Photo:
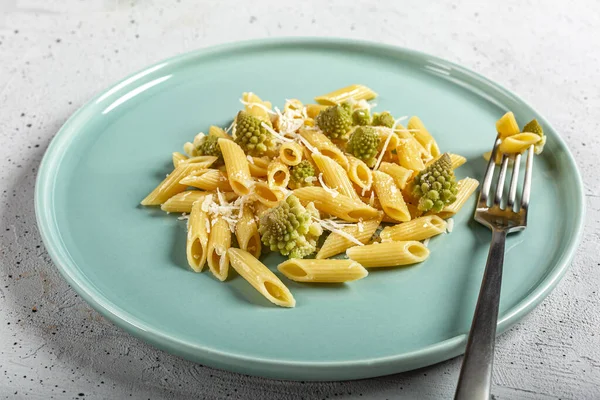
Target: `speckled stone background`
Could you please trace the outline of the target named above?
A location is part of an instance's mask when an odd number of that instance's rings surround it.
[[[406,1],[321,1],[229,1],[19,0],[0,0],[0,398],[113,399],[123,398],[244,399],[440,399],[452,397],[461,358],[409,373],[353,382],[293,383],[243,376],[196,365],[150,347],[113,326],[82,301],[59,276],[44,249],[35,225],[33,198],[36,171],[48,143],[67,118],[91,96],[122,77],[155,61],[197,48],[235,40],[275,36],[318,35],[369,39],[417,49],[463,64],[520,93],[555,125],[577,158],[584,179],[587,202],[587,224],[583,241],[570,271],[546,301],[520,323],[498,339],[493,392],[496,399],[600,399],[600,179],[597,166],[600,146],[600,4],[597,0],[561,1],[508,0],[483,2],[459,1],[438,2]]]

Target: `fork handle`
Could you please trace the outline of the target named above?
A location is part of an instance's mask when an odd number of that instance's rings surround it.
[[[506,235],[506,231],[494,229],[486,266],[469,335],[463,362],[454,399],[459,400],[489,400],[491,393],[491,384],[494,349],[501,287]]]

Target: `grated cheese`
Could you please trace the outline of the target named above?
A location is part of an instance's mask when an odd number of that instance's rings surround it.
[[[275,112],[264,105],[260,103],[256,102],[249,102],[242,100],[244,99],[239,99],[240,102],[245,106],[249,106],[253,107],[256,106],[263,109],[264,110],[268,113],[274,115],[276,115],[276,112]]]
[[[384,155],[391,140],[392,135],[396,134],[394,132],[396,127],[399,123],[399,122],[408,118],[406,115],[395,120],[394,124],[391,129],[391,132],[386,139],[386,140],[380,154],[374,167],[373,168],[374,171],[378,170],[379,167],[382,161]]]
[[[253,165],[255,164],[253,157],[249,155],[246,156],[246,157],[249,163]]]
[[[428,238],[424,240],[422,241],[424,242],[422,242],[425,247],[429,247],[428,246],[430,239]]]
[[[283,136],[279,133],[277,132],[271,127],[264,122],[261,122],[261,126],[265,128],[268,131],[274,136],[278,139],[284,142],[293,142],[293,140],[289,138],[287,138]]]
[[[446,228],[448,233],[451,233],[454,227],[454,220],[453,218],[449,218],[448,220],[447,218],[447,226]]]
[[[337,234],[358,245],[361,246],[365,245],[356,238],[350,234],[341,229],[339,224],[338,224],[332,220],[320,220],[314,217],[313,217],[323,228]],[[343,227],[354,226],[351,224],[344,224]]]

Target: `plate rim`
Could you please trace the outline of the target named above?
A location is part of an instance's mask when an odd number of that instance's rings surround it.
[[[375,48],[411,58],[426,59],[449,67],[479,81],[488,89],[492,89],[514,99],[534,111],[542,122],[557,134],[553,137],[559,147],[565,150],[566,162],[571,165],[575,178],[577,220],[574,225],[572,239],[551,270],[522,300],[506,312],[498,322],[498,334],[502,333],[529,313],[548,295],[564,275],[570,266],[583,234],[585,210],[585,199],[583,181],[575,160],[564,140],[544,117],[519,96],[497,83],[466,67],[426,53],[394,45],[346,38],[312,37],[278,37],[230,42],[198,49],[156,62],[123,78],[95,95],[70,116],[51,141],[40,164],[36,180],[34,200],[37,225],[44,245],[54,264],[68,284],[93,308],[120,328],[156,347],[199,363],[222,369],[272,378],[294,380],[343,380],[367,378],[402,372],[424,366],[419,360],[430,359],[427,365],[443,361],[463,353],[467,335],[462,334],[411,352],[373,358],[349,361],[296,361],[248,356],[203,346],[181,339],[148,325],[110,301],[88,284],[65,247],[56,223],[53,193],[57,168],[62,160],[62,150],[69,146],[70,140],[94,113],[93,108],[94,104],[150,73],[167,66],[179,64],[214,52],[219,53],[255,48],[303,44],[307,46],[338,45],[342,47]]]

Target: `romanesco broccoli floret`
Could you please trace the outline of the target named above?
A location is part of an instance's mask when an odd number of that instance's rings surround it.
[[[282,201],[275,207],[265,212],[260,218],[258,228],[263,244],[271,249],[291,258],[302,258],[313,253],[316,249],[316,244],[318,237],[322,232],[318,224],[312,221],[313,216],[318,217],[318,213],[314,215],[315,210],[314,207],[310,209],[304,208],[296,196],[290,195],[288,198]]]
[[[371,118],[370,113],[368,109],[357,109],[352,113],[352,117],[353,125],[363,126],[370,125],[371,123]]]
[[[203,137],[199,144],[196,148],[197,155],[202,156],[214,156],[218,157],[218,161],[223,161],[222,154],[219,144],[218,146],[218,137],[209,135]]]
[[[277,143],[274,136],[262,125],[263,123],[271,127],[271,121],[266,122],[244,111],[240,111],[236,116],[234,128],[234,141],[248,154],[254,156],[261,156],[268,152],[274,151],[276,147]]]
[[[375,164],[380,140],[375,129],[375,128],[367,126],[358,126],[351,134],[346,147],[347,152],[364,161],[367,165],[371,167]]]
[[[307,160],[303,160],[295,166],[291,167],[290,172],[290,185],[293,189],[302,187],[307,186],[312,186],[314,182],[316,173],[315,169],[311,163]]]
[[[535,154],[540,154],[543,150],[544,146],[546,142],[546,137],[543,132],[543,129],[536,119],[532,120],[523,127],[523,132],[529,132],[537,134],[541,137],[540,141],[534,145]]]
[[[430,210],[434,213],[438,213],[447,205],[453,203],[456,199],[457,185],[450,158],[448,154],[444,153],[441,157],[428,167],[417,174],[412,183],[412,194],[418,201],[418,209],[425,212]]]
[[[345,104],[332,106],[325,109],[318,114],[316,118],[316,122],[318,126],[323,132],[327,136],[332,139],[344,139],[350,130],[352,125],[352,118],[350,106]]]
[[[389,112],[385,111],[386,112],[378,113],[374,113],[373,118],[372,125],[375,126],[382,126],[390,128],[392,128],[395,122],[395,121],[393,117]]]

